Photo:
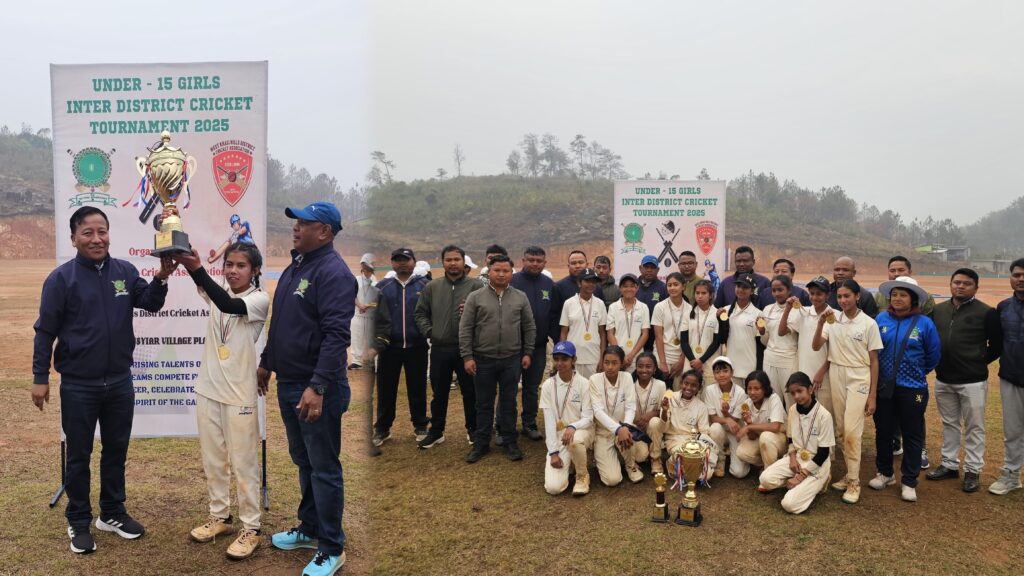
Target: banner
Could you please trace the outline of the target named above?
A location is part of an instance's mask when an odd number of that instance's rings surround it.
[[[215,280],[222,277],[220,257],[226,242],[248,233],[262,251],[266,249],[266,202],[268,62],[218,63],[51,65],[56,245],[58,265],[77,255],[70,241],[69,216],[82,205],[98,206],[110,219],[110,256],[130,261],[148,281],[159,271],[159,260],[151,255],[156,230],[152,219],[161,209],[144,214],[136,157],[145,157],[166,130],[171,134],[171,145],[196,158],[197,169],[189,176],[189,194],[177,200],[183,228]],[[154,314],[136,308],[134,323],[136,342],[133,370],[136,404],[132,436],[196,436],[195,394],[210,308],[198,295],[194,284],[182,267],[169,279],[169,293],[163,310]],[[265,420],[262,400],[260,406],[261,431]]]
[[[716,287],[718,274],[725,269],[727,249],[725,239],[725,181],[705,180],[684,181],[664,180],[624,180],[614,182],[614,273],[617,279],[627,272],[637,274],[642,257],[650,255],[658,259],[660,268],[659,277],[663,280],[669,274],[678,270],[679,254],[688,250],[696,255],[698,262],[697,274],[711,280]]]

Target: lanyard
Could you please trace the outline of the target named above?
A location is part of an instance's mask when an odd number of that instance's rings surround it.
[[[587,309],[584,309],[583,303],[583,299],[579,298],[578,300],[581,312],[584,316],[584,320],[585,332],[589,334],[590,330],[591,313],[593,305],[593,295],[590,300],[590,304]]]
[[[613,398],[616,402],[614,403],[609,402],[607,394],[610,382],[605,374],[603,374],[604,382],[604,389],[603,393],[606,409],[609,415],[611,417],[617,407],[618,395],[618,381],[617,381],[613,391],[614,393]]]
[[[626,320],[626,327],[625,327],[627,339],[632,342],[631,329],[635,312],[636,306],[635,301],[632,308],[628,312],[623,304],[623,313]]]
[[[646,412],[648,409],[648,404],[653,388],[653,379],[648,382],[647,389],[647,394],[642,402],[641,407],[641,414]],[[638,389],[636,393],[639,400],[641,396],[640,392]]]
[[[703,335],[705,331],[707,322],[711,314],[712,308],[709,306],[705,314],[704,320],[701,322],[700,315],[700,308],[698,307],[696,315],[699,327],[697,342],[697,346],[702,346],[703,339]]]
[[[572,379],[567,384],[567,389],[559,409],[558,407],[557,419],[561,421],[566,406],[572,389]],[[560,376],[555,375],[556,385],[553,387],[555,396],[556,406],[558,406],[557,391],[557,383],[562,382]]]
[[[814,408],[808,415],[809,426],[805,429],[802,421],[800,422],[802,447],[803,449],[807,449],[809,440],[813,429],[814,420],[818,409],[821,405],[816,403]]]
[[[679,307],[680,313],[678,317],[675,312],[675,307],[671,300],[668,301],[669,307],[669,312],[672,319],[673,335],[673,339],[678,339],[679,335],[681,332],[678,327],[679,323],[679,320],[682,316],[683,303]],[[685,299],[682,301],[685,302]]]

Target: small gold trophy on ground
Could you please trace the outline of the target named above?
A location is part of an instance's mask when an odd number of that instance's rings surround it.
[[[153,255],[158,257],[178,252],[191,252],[191,247],[187,234],[183,231],[176,202],[180,195],[187,190],[188,181],[195,175],[197,164],[196,159],[178,148],[170,146],[171,135],[167,130],[161,133],[161,141],[149,150],[148,156],[144,158],[140,157],[135,160],[137,169],[159,197],[169,214],[161,220],[159,231],[155,236]]]
[[[687,489],[677,511],[676,524],[697,527],[702,521],[702,516],[695,490],[697,481],[703,472],[707,448],[697,440],[697,429],[691,428],[692,439],[676,452],[675,457],[682,459],[681,466],[687,485]]]
[[[656,473],[654,478],[656,497],[656,502],[652,522],[659,523],[668,523],[670,516],[667,506],[666,499],[666,490],[667,478],[665,474],[661,473]]]

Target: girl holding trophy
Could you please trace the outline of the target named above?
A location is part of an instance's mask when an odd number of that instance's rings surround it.
[[[829,377],[837,433],[841,438],[848,476],[832,484],[833,489],[844,492],[842,499],[845,503],[854,504],[860,500],[860,473],[862,439],[865,417],[873,415],[876,408],[876,396],[879,366],[878,355],[883,346],[878,326],[874,320],[858,308],[857,304],[861,290],[859,284],[850,278],[838,282],[837,299],[842,312],[837,319],[831,309],[826,309],[819,315],[812,345],[818,351],[828,342]]]
[[[774,391],[767,373],[763,371],[754,371],[746,377],[746,393],[748,397],[740,407],[742,426],[736,434],[739,443],[733,455],[738,463],[736,470],[742,474],[734,476],[741,478],[746,476],[751,465],[764,468],[769,467],[785,453],[787,445],[785,431],[786,412],[781,399]]]
[[[793,514],[800,514],[810,506],[816,496],[825,490],[830,477],[830,448],[835,445],[831,416],[813,397],[811,379],[805,374],[799,371],[792,374],[786,387],[795,400],[787,414],[787,434],[791,443],[788,450],[788,455],[776,461],[765,469],[760,476],[759,492],[766,493],[785,485],[788,490],[781,503],[783,510]]]
[[[732,361],[727,356],[718,356],[712,364],[716,384],[705,387],[702,394],[703,400],[707,406],[710,420],[709,434],[718,446],[719,452],[714,473],[715,477],[725,477],[726,446],[730,448],[732,455],[729,472],[735,477],[741,477],[745,474],[742,463],[735,456],[739,442],[736,434],[742,426],[740,407],[748,398],[742,388],[734,383]]]
[[[652,474],[664,473],[661,458],[661,446],[665,423],[660,416],[659,404],[666,391],[666,383],[653,377],[656,369],[655,356],[649,352],[643,351],[635,360],[636,367],[634,388],[637,401],[636,415],[632,423],[638,429],[646,433],[650,439],[650,445],[643,441],[636,441],[631,449],[634,461],[639,465],[650,458]]]
[[[220,535],[234,530],[230,509],[230,477],[234,476],[236,480],[239,519],[242,525],[237,537],[227,550],[227,556],[233,559],[248,558],[258,548],[261,513],[260,505],[259,421],[256,396],[265,394],[266,390],[258,388],[256,376],[257,356],[256,343],[262,333],[270,305],[270,297],[260,289],[259,280],[262,257],[255,244],[237,242],[228,247],[224,255],[223,275],[226,287],[212,279],[203,267],[197,252],[178,254],[172,257],[188,270],[202,297],[211,307],[199,378],[195,388],[198,426],[202,458],[210,501],[208,521],[190,531],[190,537],[196,542],[210,542]]]
[[[577,497],[589,493],[589,477],[587,465],[587,450],[593,443],[593,412],[590,399],[589,381],[575,372],[576,349],[570,341],[561,341],[554,346],[552,358],[556,374],[544,381],[540,394],[540,406],[544,412],[545,433],[548,455],[545,466],[544,485],[546,491],[552,495],[562,494],[568,487],[570,466],[575,470],[576,476],[572,494]]]
[[[624,461],[629,479],[635,483],[642,481],[643,475],[633,458],[632,447],[634,443],[631,432],[625,423],[634,421],[636,409],[636,399],[632,376],[621,369],[625,353],[620,346],[608,346],[603,353],[602,361],[603,371],[590,377],[590,393],[594,416],[598,423],[593,446],[594,456],[601,482],[607,486],[616,486],[622,481],[622,475],[619,455]]]
[[[679,391],[675,392],[666,392],[661,402],[662,419],[666,422],[664,444],[670,456],[668,462],[668,475],[674,479],[677,475],[677,452],[693,438],[692,430],[696,430],[701,441],[708,445],[708,465],[700,480],[707,481],[718,460],[718,448],[709,435],[710,425],[707,405],[697,396],[702,386],[701,374],[693,370],[689,370],[680,377]]]

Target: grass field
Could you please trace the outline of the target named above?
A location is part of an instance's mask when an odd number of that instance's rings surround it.
[[[296,525],[295,512],[299,497],[297,472],[288,455],[286,438],[272,383],[268,405],[268,483],[270,487],[270,510],[263,515],[263,544],[253,557],[240,563],[228,560],[223,553],[233,537],[218,539],[215,543],[197,544],[188,539],[188,530],[206,519],[207,497],[197,438],[135,439],[130,445],[127,468],[127,510],[147,527],[147,535],[136,541],[124,541],[115,535],[94,530],[98,552],[83,556],[70,553],[63,511],[66,497],[53,509],[46,507],[59,479],[59,442],[60,404],[57,386],[51,386],[51,402],[41,414],[31,403],[29,396],[32,336],[32,326],[38,312],[38,294],[41,283],[52,267],[52,261],[4,261],[7,276],[0,290],[0,318],[5,344],[0,350],[0,402],[5,408],[0,426],[0,507],[5,519],[0,524],[0,574],[78,575],[83,574],[298,574],[313,555],[309,550],[283,552],[269,546],[269,534]],[[345,574],[370,573],[372,559],[367,495],[372,484],[370,463],[366,454],[367,376],[355,374],[352,381],[353,401],[343,420],[343,464],[346,483],[344,525],[348,541]],[[93,454],[93,512],[97,512],[99,444]]]

